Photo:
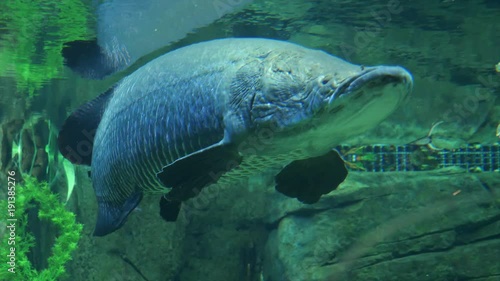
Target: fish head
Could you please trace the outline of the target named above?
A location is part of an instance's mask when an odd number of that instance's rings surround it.
[[[413,87],[413,79],[411,74],[405,69],[399,66],[383,66],[359,67],[359,72],[351,74],[339,82],[333,80],[331,86],[332,92],[323,100],[323,104],[314,114],[314,118],[318,120],[318,126],[323,126],[323,130],[330,133],[337,132],[343,132],[338,135],[341,136],[350,137],[367,131],[373,128],[392,114],[397,109],[408,100]]]
[[[282,60],[280,65],[268,68],[271,73],[264,77],[264,91],[256,96],[252,105],[252,114],[254,125],[270,127],[274,133],[273,137],[280,140],[278,144],[281,150],[288,150],[299,145],[306,145],[312,148],[322,151],[336,145],[341,141],[364,132],[373,128],[386,118],[409,98],[413,85],[413,79],[411,74],[405,69],[399,66],[388,66],[384,65],[367,67],[353,64],[320,51],[315,51],[308,55],[295,58],[291,55],[289,60]]]

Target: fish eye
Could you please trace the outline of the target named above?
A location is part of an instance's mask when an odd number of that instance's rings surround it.
[[[329,76],[324,76],[320,78],[320,82],[323,86],[328,84],[332,78],[332,77],[328,75]]]

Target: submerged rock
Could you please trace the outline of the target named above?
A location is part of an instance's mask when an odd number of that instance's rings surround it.
[[[472,280],[494,280],[500,272],[500,266],[497,262],[500,254],[500,204],[493,191],[487,191],[484,187],[486,180],[491,180],[489,187],[498,186],[499,179],[493,180],[496,174],[483,174],[475,175],[458,173],[448,170],[449,174],[429,173],[353,174],[341,189],[318,203],[314,210],[281,203],[280,210],[271,211],[270,222],[275,222],[276,228],[269,234],[264,261],[264,280],[308,280]]]

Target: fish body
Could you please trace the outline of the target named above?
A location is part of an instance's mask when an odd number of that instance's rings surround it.
[[[64,125],[59,136],[59,147],[64,156],[75,163],[91,165],[91,176],[99,208],[95,235],[106,235],[121,227],[129,213],[138,205],[144,192],[157,192],[165,194],[159,204],[165,211],[161,215],[168,220],[175,220],[181,202],[193,197],[205,186],[218,182],[227,183],[269,170],[277,171],[275,179],[277,191],[306,203],[314,203],[323,195],[334,189],[345,179],[347,172],[340,157],[330,149],[347,138],[373,128],[401,105],[409,96],[412,86],[412,78],[409,72],[399,66],[384,66],[366,67],[355,65],[321,51],[308,49],[292,43],[267,39],[220,39],[192,45],[170,52],[150,62],[122,80],[112,89],[85,105],[70,116]],[[79,145],[90,134],[91,153],[78,151]]]

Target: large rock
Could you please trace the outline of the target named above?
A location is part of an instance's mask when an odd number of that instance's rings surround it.
[[[353,173],[337,192],[333,192],[314,206],[299,206],[294,202],[280,201],[271,211],[267,221],[277,227],[269,235],[264,260],[264,280],[282,281],[319,280],[500,280],[500,204],[493,190],[499,183],[498,174],[474,174],[456,173],[451,170],[445,170],[440,173],[387,173],[381,174]]]

